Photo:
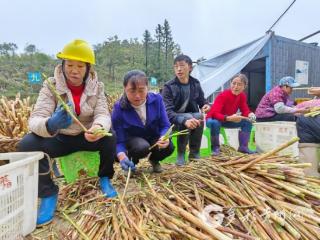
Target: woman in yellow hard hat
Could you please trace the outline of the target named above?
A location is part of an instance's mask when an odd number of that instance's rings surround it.
[[[57,92],[73,110],[78,119],[88,130],[86,133],[78,124],[73,121],[71,117],[62,106],[60,106],[49,86],[47,82],[44,82],[33,111],[29,120],[29,128],[31,132],[22,139],[18,147],[18,151],[42,151],[54,158],[78,151],[99,151],[100,155],[100,163],[98,175],[100,179],[101,190],[106,197],[115,197],[117,194],[110,181],[114,174],[113,165],[116,154],[116,146],[115,133],[110,136],[92,134],[96,128],[103,128],[111,133],[111,121],[104,92],[104,86],[102,82],[98,81],[97,74],[93,71],[92,66],[95,62],[94,52],[87,42],[80,40],[74,40],[65,46],[62,51],[57,54],[58,59],[62,59],[62,63],[55,68],[54,77],[48,79],[55,87]],[[45,158],[39,162],[39,196],[41,203],[38,210],[37,225],[43,225],[52,221],[57,204],[58,188],[54,183],[48,173],[49,169],[48,160]]]

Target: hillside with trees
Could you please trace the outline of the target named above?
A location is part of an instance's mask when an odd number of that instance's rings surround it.
[[[162,86],[164,82],[172,78],[173,74],[172,66],[174,57],[181,52],[180,46],[174,42],[170,26],[166,19],[162,25],[158,24],[155,28],[153,35],[148,29],[143,32],[141,40],[137,38],[120,40],[117,36],[108,37],[104,42],[93,45],[96,56],[96,63],[95,68],[98,73],[99,79],[105,83],[107,92],[113,92],[121,90],[123,75],[128,71],[134,69],[140,69],[146,72],[149,77],[155,77],[158,81],[158,87]],[[38,71],[47,75],[52,76],[55,65],[59,62],[54,55],[50,55],[40,52],[34,44],[27,44],[22,53],[18,53],[18,47],[14,42],[0,44],[0,95],[13,96],[18,92],[21,92],[22,96],[36,96],[41,86],[40,84],[31,84],[28,82],[27,73]]]

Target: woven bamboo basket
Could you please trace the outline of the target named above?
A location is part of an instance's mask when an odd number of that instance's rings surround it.
[[[21,139],[22,138],[0,138],[0,153],[9,152],[15,152],[17,148],[17,145]]]

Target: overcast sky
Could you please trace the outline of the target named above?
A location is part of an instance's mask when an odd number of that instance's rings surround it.
[[[290,4],[293,0],[159,0],[92,0],[88,1],[80,0],[0,0],[0,42],[12,42],[17,43],[21,52],[27,43],[35,44],[40,51],[50,54],[55,54],[68,42],[76,38],[82,38],[93,44],[101,43],[111,36],[118,35],[120,39],[139,38],[141,41],[143,32],[147,29],[154,35],[156,24],[163,24],[165,18],[169,21],[175,42],[179,43],[183,52],[195,59],[202,57],[209,57],[221,52],[241,45],[264,35],[266,31]],[[299,39],[320,29],[320,0],[297,0],[291,9],[280,21],[274,29],[275,34],[294,39]],[[320,42],[320,33],[316,37],[310,38],[306,42]]]

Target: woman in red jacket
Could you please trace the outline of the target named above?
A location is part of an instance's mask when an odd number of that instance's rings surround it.
[[[255,114],[251,112],[247,104],[247,99],[245,93],[243,92],[246,87],[248,83],[247,77],[243,74],[238,74],[233,77],[231,82],[230,89],[228,89],[219,94],[216,98],[213,105],[208,113],[206,117],[206,121],[207,127],[211,128],[211,145],[212,155],[218,155],[220,151],[219,135],[221,126],[228,128],[241,128],[241,131],[239,133],[239,147],[238,151],[250,154],[255,153],[248,149],[248,143],[252,126],[251,122],[256,120]],[[242,114],[237,114],[239,110]]]

